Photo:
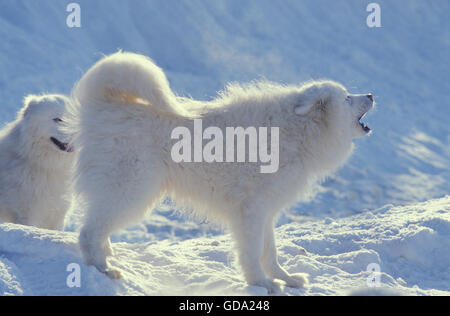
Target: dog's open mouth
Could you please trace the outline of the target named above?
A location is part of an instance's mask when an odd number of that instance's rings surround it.
[[[53,137],[50,138],[50,139],[56,147],[62,151],[67,152],[73,152],[73,148],[71,147],[70,147],[68,143],[64,143]]]
[[[359,117],[358,122],[364,131],[367,133],[371,132],[371,130],[366,123],[362,122],[361,123],[361,119],[363,119],[366,114],[365,112],[364,114]]]

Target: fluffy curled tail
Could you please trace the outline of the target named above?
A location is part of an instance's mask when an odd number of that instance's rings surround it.
[[[146,105],[151,106],[160,111],[183,115],[183,110],[177,101],[177,99],[170,88],[169,83],[163,71],[148,58],[144,56],[136,54],[123,52],[117,52],[102,59],[89,70],[76,85],[73,91],[72,96],[81,107],[96,102],[120,104],[137,103],[142,103]]]

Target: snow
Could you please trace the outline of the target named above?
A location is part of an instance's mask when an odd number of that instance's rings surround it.
[[[386,206],[371,212],[338,219],[316,219],[300,224],[291,222],[276,229],[280,262],[290,273],[303,272],[310,274],[310,283],[305,289],[282,288],[282,295],[381,295],[450,295],[450,252],[450,195],[443,198],[401,207]],[[0,293],[26,295],[258,295],[267,295],[265,288],[245,286],[232,251],[232,243],[228,234],[179,241],[170,239],[136,243],[121,242],[112,244],[115,255],[109,262],[122,271],[123,280],[113,281],[92,267],[83,264],[76,242],[76,234],[71,232],[56,232],[9,224],[0,224]],[[81,266],[81,288],[69,288],[65,282],[69,274],[65,269],[72,262]],[[380,286],[371,288],[366,285],[372,272],[367,272],[367,267],[374,263],[380,266]]]
[[[210,100],[229,81],[243,82],[263,77],[281,83],[298,83],[311,79],[328,78],[342,82],[353,93],[372,92],[378,104],[377,109],[368,115],[366,120],[374,131],[373,135],[357,141],[355,154],[339,172],[315,188],[316,195],[308,202],[295,205],[281,216],[277,230],[281,261],[292,272],[309,272],[312,284],[304,290],[284,289],[284,295],[361,294],[415,294],[420,295],[449,294],[450,276],[449,211],[450,163],[450,107],[448,95],[450,88],[450,42],[449,1],[443,0],[428,1],[410,0],[407,5],[401,1],[378,0],[382,11],[382,28],[368,28],[366,22],[368,1],[296,0],[273,1],[269,0],[151,0],[143,1],[97,0],[78,0],[82,10],[82,28],[66,27],[66,1],[3,0],[0,4],[0,126],[13,119],[25,94],[42,92],[68,93],[76,80],[103,54],[110,54],[120,48],[150,56],[166,71],[174,91],[181,95]],[[166,201],[141,223],[113,236],[114,248],[117,255],[111,262],[124,270],[124,281],[113,282],[80,262],[75,233],[79,226],[82,211],[70,215],[64,232],[52,232],[0,223],[0,293],[13,295],[28,294],[203,294],[264,294],[264,289],[246,287],[233,260],[229,235],[208,223],[200,223],[180,214]],[[67,265],[72,262],[81,263],[83,282],[80,289],[66,287]],[[368,263],[379,263],[383,287],[367,289]]]

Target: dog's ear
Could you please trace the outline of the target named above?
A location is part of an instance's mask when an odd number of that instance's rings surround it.
[[[314,107],[325,107],[330,101],[334,92],[338,86],[337,84],[329,81],[321,81],[317,82],[312,82],[304,86],[298,97],[295,107],[295,114],[300,115],[305,115],[309,113]]]
[[[294,108],[294,110],[295,114],[300,116],[308,114],[310,110],[314,107],[315,103],[315,102],[304,102],[297,104],[296,104]]]
[[[299,96],[295,104],[294,110],[296,115],[302,116],[308,114],[312,109],[314,107],[323,103],[324,102],[323,98],[323,94],[317,85],[311,85],[304,90]]]
[[[20,111],[19,113],[22,117],[26,117],[32,110],[33,109],[33,105],[35,104],[38,97],[35,95],[29,95],[25,97],[23,102],[24,106]]]
[[[317,99],[304,100],[300,103],[296,105],[295,104],[294,110],[295,114],[301,116],[308,114],[314,107],[322,107],[326,105],[328,101],[329,100],[319,98],[315,98]]]

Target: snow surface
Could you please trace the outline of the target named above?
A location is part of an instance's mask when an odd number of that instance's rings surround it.
[[[314,220],[300,224],[292,223],[279,227],[276,232],[278,242],[280,262],[290,273],[307,272],[310,276],[310,285],[302,289],[282,287],[282,295],[386,295],[450,295],[450,252],[450,195],[443,198],[403,207],[393,207],[389,205],[371,212],[337,219]],[[245,286],[231,251],[232,245],[229,234],[212,237],[194,238],[183,241],[166,240],[135,243],[113,243],[114,256],[109,262],[122,271],[123,280],[113,281],[92,267],[83,264],[77,246],[75,233],[49,231],[9,224],[0,224],[0,293],[7,295],[229,295],[267,295],[265,288]],[[69,288],[65,282],[70,273],[65,270],[70,263],[79,263],[81,268],[81,288]],[[381,267],[380,286],[372,288],[367,287],[367,280],[372,275],[366,268],[373,262]]]
[[[264,78],[282,83],[298,83],[311,79],[328,78],[342,82],[353,93],[372,92],[379,106],[364,119],[374,131],[373,135],[357,141],[355,153],[345,167],[316,188],[317,195],[310,202],[296,204],[280,218],[278,230],[281,260],[293,272],[304,270],[312,275],[311,286],[304,290],[284,289],[285,294],[384,294],[383,289],[409,294],[448,294],[450,281],[449,211],[450,175],[450,22],[448,18],[450,3],[446,0],[424,1],[418,0],[400,1],[378,0],[382,10],[382,28],[366,27],[366,5],[373,1],[291,0],[149,0],[133,1],[111,0],[78,0],[82,10],[82,28],[72,30],[66,26],[66,6],[70,1],[39,0],[1,0],[0,5],[0,126],[13,119],[25,94],[47,92],[68,93],[76,80],[101,56],[122,49],[151,56],[167,73],[172,86],[178,94],[209,100],[228,82]],[[0,225],[0,293],[27,294],[179,294],[205,293],[264,294],[264,289],[245,287],[231,260],[229,236],[207,223],[199,223],[180,215],[169,203],[164,203],[141,223],[113,236],[114,247],[118,256],[111,262],[124,269],[126,278],[118,284],[107,279],[92,268],[83,266],[83,288],[76,290],[65,287],[66,265],[79,260],[75,232],[79,226],[82,210],[69,216],[64,234],[11,225]],[[379,291],[365,287],[366,265],[369,261],[381,264],[383,287]],[[308,256],[299,256],[302,246],[307,252]]]

